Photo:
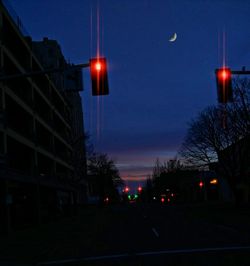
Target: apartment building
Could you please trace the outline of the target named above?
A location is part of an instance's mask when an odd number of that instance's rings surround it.
[[[69,212],[78,204],[86,190],[86,184],[85,179],[86,167],[83,120],[81,100],[78,91],[81,90],[82,81],[81,72],[31,75],[0,80],[0,217],[4,217],[0,222],[1,232],[34,223],[53,219]],[[32,42],[31,38],[25,35],[20,19],[5,5],[4,1],[0,1],[0,77],[6,77],[12,75],[31,73],[42,71],[48,67],[66,66],[67,64],[56,41],[50,41],[46,38],[40,42]],[[54,51],[50,49],[48,43],[53,43]],[[56,50],[58,54],[53,55]],[[57,63],[56,59],[60,59]]]
[[[72,165],[74,168],[73,179],[80,182],[82,191],[79,195],[80,196],[79,201],[86,201],[88,189],[88,185],[86,179],[87,172],[86,169],[86,158],[85,139],[83,117],[83,104],[79,92],[83,90],[82,73],[82,69],[70,69],[74,65],[67,63],[64,57],[59,44],[56,40],[51,40],[46,37],[41,41],[32,41],[32,45],[33,51],[45,69],[67,69],[67,71],[51,73],[50,76],[56,86],[69,102],[71,109],[70,126],[71,124],[71,134],[69,140],[73,148],[72,157]]]

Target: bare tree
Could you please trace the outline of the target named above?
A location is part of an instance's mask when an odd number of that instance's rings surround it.
[[[119,177],[119,172],[113,160],[109,158],[106,154],[102,154],[92,153],[89,157],[87,162],[88,166],[88,172],[89,176],[91,176],[95,177],[97,182],[96,183],[97,188],[100,199],[101,200],[107,195],[114,197],[116,197],[118,193],[117,189],[118,187],[123,185],[123,180]]]
[[[184,180],[189,180],[191,176],[197,175],[197,169],[184,167],[180,160],[176,157],[172,158],[162,163],[157,158],[154,168],[154,173],[153,178],[151,184],[151,188],[148,193],[149,197],[153,195],[157,197],[162,196],[160,195],[170,196],[172,193],[180,195],[181,192],[182,196],[182,199],[185,199],[185,193],[183,190],[183,185],[186,181]]]
[[[198,167],[203,167],[209,164],[218,160],[218,155],[220,151],[227,147],[228,144],[225,137],[225,131],[223,130],[222,123],[223,118],[222,113],[220,109],[216,107],[208,107],[198,115],[198,117],[190,122],[188,132],[184,141],[181,148],[180,153],[185,160],[187,164],[195,165]]]
[[[180,160],[176,157],[173,158],[163,162],[162,164],[159,159],[159,158],[156,159],[155,164],[153,168],[153,176],[152,174],[153,179],[155,179],[159,177],[164,173],[170,172],[174,172],[182,169],[183,167],[181,164]]]
[[[167,172],[175,172],[180,170],[184,167],[181,164],[180,160],[176,157],[172,159],[170,159],[168,160],[166,166],[167,164]]]
[[[160,162],[159,158],[156,158],[155,164],[153,168],[153,176],[152,174],[153,179],[155,179],[159,177],[161,173],[165,171],[165,169],[164,165]]]
[[[249,113],[250,107],[250,100],[249,96],[250,88],[250,81],[247,79],[238,79],[234,81],[234,102],[229,104],[209,107],[200,113],[196,119],[191,121],[187,134],[180,151],[180,155],[184,158],[187,164],[195,165],[201,167],[205,167],[214,162],[219,161],[219,165],[222,170],[223,175],[227,177],[232,189],[235,190],[236,184],[237,183],[236,176],[239,176],[244,169],[245,165],[243,165],[244,158],[249,157],[248,144],[249,143],[250,117]]]

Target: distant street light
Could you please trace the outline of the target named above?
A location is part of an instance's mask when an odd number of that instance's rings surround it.
[[[138,192],[141,193],[142,191],[142,187],[140,185],[138,188]]]
[[[214,185],[218,184],[218,180],[215,178],[211,180],[210,179],[210,184]]]

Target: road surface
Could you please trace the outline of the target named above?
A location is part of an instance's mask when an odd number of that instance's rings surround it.
[[[226,220],[228,215],[217,220],[212,210],[208,210],[207,214],[200,217],[192,207],[180,206],[169,206],[157,204],[152,205],[134,204],[119,206],[110,206],[107,212],[109,219],[102,229],[96,236],[95,243],[90,249],[86,249],[75,257],[59,260],[45,261],[39,265],[51,265],[54,263],[60,265],[166,265],[169,263],[175,265],[246,265],[250,265],[250,231],[246,225],[245,229],[239,222],[233,224]]]
[[[241,211],[232,208],[184,205],[175,206],[156,204],[134,204],[107,206],[103,209],[87,212],[83,211],[81,216],[52,224],[40,228],[22,232],[9,239],[1,240],[0,251],[0,265],[16,265],[20,263],[24,265],[61,265],[65,266],[82,265],[158,265],[177,265],[181,266],[210,265],[238,265],[250,265],[250,212],[247,208]]]

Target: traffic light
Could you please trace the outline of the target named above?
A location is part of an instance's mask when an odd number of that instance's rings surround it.
[[[138,192],[141,193],[142,191],[142,187],[140,185],[138,188]]]
[[[216,69],[215,74],[216,72],[217,89],[218,101],[219,103],[223,103],[232,102],[233,98],[232,87],[232,73],[230,68],[228,68],[222,67],[224,68]]]
[[[107,72],[107,65],[106,58],[102,58],[104,57],[100,58],[94,58],[90,59],[90,68],[92,84],[92,95],[95,96],[104,95],[108,95],[109,93],[108,81]]]
[[[204,184],[201,180],[199,183],[199,187],[202,188],[203,188]]]

